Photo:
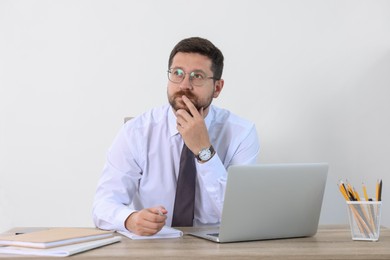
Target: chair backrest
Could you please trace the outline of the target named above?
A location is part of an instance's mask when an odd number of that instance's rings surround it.
[[[124,123],[125,123],[133,118],[134,117],[124,117]]]

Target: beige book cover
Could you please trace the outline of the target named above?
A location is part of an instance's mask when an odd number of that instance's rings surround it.
[[[106,231],[95,228],[83,228],[66,227],[62,228],[51,228],[39,231],[24,234],[16,235],[0,236],[0,245],[7,246],[16,246],[38,248],[48,248],[78,243],[112,237],[114,232],[112,231]]]

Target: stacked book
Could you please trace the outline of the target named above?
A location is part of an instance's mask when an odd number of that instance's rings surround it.
[[[0,254],[36,255],[43,256],[56,256],[61,257],[68,256],[114,243],[119,242],[121,238],[120,236],[114,236],[114,231],[105,231],[94,228],[66,228],[51,228],[39,231],[31,232],[23,234],[19,234],[4,236],[0,236]]]

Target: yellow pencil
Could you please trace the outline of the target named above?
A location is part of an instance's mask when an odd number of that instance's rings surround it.
[[[360,197],[357,191],[353,188],[353,192],[354,196],[357,200],[358,201],[360,201]]]
[[[376,187],[376,200],[379,201],[379,180],[377,180]]]
[[[345,189],[342,183],[338,185],[339,187],[339,189],[346,201],[349,201],[349,198]]]
[[[368,198],[366,186],[363,182],[362,186],[364,195],[366,201],[369,201],[369,196]]]

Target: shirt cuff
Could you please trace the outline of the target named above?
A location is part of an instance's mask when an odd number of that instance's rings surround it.
[[[126,229],[125,222],[130,215],[135,212],[136,212],[136,210],[128,208],[129,207],[124,207],[116,216],[116,221],[115,221],[117,224],[116,230],[119,231],[129,231]]]

